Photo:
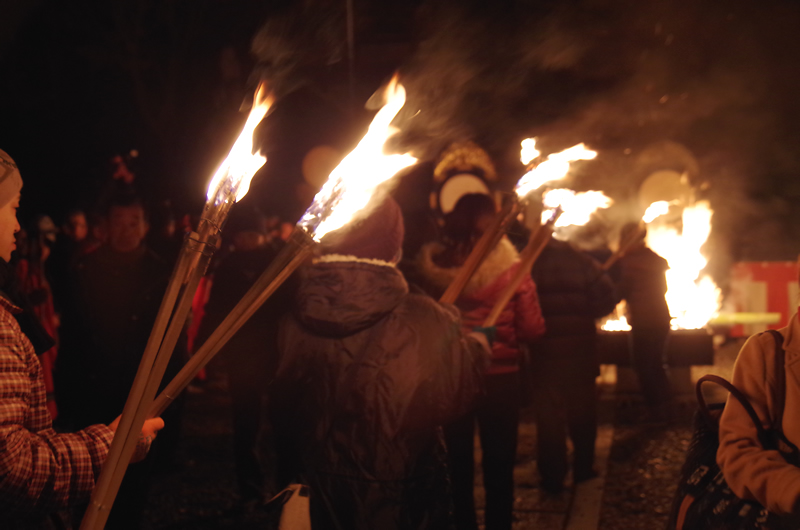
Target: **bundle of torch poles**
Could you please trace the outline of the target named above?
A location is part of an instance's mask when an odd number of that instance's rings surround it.
[[[272,104],[272,97],[265,84],[260,85],[255,95],[254,104],[241,134],[209,185],[206,203],[197,230],[187,236],[169,282],[106,459],[81,524],[81,530],[98,530],[104,527],[124,476],[138,442],[141,430],[146,419],[160,416],[169,405],[260,307],[293,273],[299,266],[313,256],[316,245],[325,235],[367,215],[370,207],[378,203],[378,187],[403,169],[417,162],[410,154],[384,155],[383,147],[387,139],[397,132],[390,124],[405,102],[405,90],[394,77],[385,90],[385,105],[379,110],[365,135],[354,150],[335,168],[294,230],[284,247],[230,313],[157,397],[166,368],[190,311],[193,296],[218,246],[221,231],[231,207],[247,193],[251,178],[267,160],[259,153],[253,154],[252,135]],[[586,150],[582,144],[534,163],[516,186],[518,200],[507,203],[478,242],[440,301],[453,304],[484,259],[495,246],[526,203],[528,195],[545,183],[566,176],[571,161],[593,158],[596,153]],[[532,231],[527,245],[520,255],[521,263],[512,281],[501,295],[484,325],[492,326],[550,239],[562,209],[557,206],[550,211],[548,220]],[[530,139],[523,142],[523,163],[527,164],[540,155]]]

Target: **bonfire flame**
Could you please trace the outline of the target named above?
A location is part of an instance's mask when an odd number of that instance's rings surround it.
[[[700,276],[708,261],[700,252],[710,233],[711,220],[713,213],[707,200],[684,208],[682,216],[682,229],[679,233],[677,228],[667,225],[650,227],[647,236],[647,245],[654,251],[668,261],[670,269],[666,272],[667,290],[666,299],[672,319],[671,328],[676,329],[700,329],[719,313],[721,292],[709,276]],[[667,212],[670,204],[665,201],[658,201],[649,207],[643,219],[648,223]],[[619,320],[608,320],[601,328],[610,331],[619,331],[631,329],[622,316]]]
[[[258,152],[253,155],[253,132],[264,117],[274,101],[273,94],[267,90],[266,83],[262,82],[259,86],[254,97],[254,103],[243,129],[230,151],[228,156],[223,162],[211,180],[207,192],[207,199],[215,205],[228,201],[232,196],[236,202],[240,200],[247,194],[253,175],[266,163],[266,158]]]
[[[631,329],[630,325],[628,324],[626,316],[625,317],[623,313],[618,319],[609,320],[603,324],[602,329],[608,331],[627,331]],[[618,305],[617,313],[625,312],[624,310],[620,310]],[[624,302],[621,302],[622,307],[624,308]]]
[[[683,209],[683,227],[680,235],[675,228],[667,226],[651,228],[648,233],[647,243],[650,248],[668,261],[670,268],[666,274],[668,288],[666,299],[673,319],[672,324],[673,329],[696,329],[705,326],[718,312],[720,304],[720,290],[708,276],[699,277],[708,260],[699,252],[710,234],[712,211],[707,201],[702,201]]]
[[[612,204],[612,200],[599,191],[577,192],[567,189],[554,189],[546,192],[543,197],[543,203],[546,209],[542,213],[542,223],[552,217],[552,210],[561,206],[563,212],[554,225],[557,228],[569,226],[582,226],[588,223],[592,214],[601,208],[607,208]]]
[[[581,143],[558,153],[549,154],[544,160],[529,171],[519,180],[515,190],[519,198],[523,198],[540,187],[549,182],[563,179],[568,173],[570,169],[570,163],[579,160],[591,160],[597,156],[597,152],[588,149]],[[526,163],[540,155],[539,151],[535,148],[535,139],[527,139],[522,142],[522,149],[521,160]]]
[[[385,91],[386,104],[378,112],[369,127],[368,131],[353,151],[349,153],[333,171],[298,224],[311,234],[316,241],[320,241],[325,235],[344,226],[358,216],[363,215],[377,188],[403,169],[416,163],[417,159],[409,154],[383,154],[383,146],[388,139],[399,131],[390,124],[405,102],[405,89],[394,76]]]

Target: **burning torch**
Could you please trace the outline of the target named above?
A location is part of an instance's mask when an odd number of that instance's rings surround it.
[[[608,207],[611,201],[600,192],[575,193],[570,190],[551,190],[543,195],[544,204],[547,209],[542,213],[542,224],[532,231],[526,246],[520,254],[520,263],[512,279],[502,292],[484,323],[484,327],[494,326],[500,314],[511,299],[525,276],[529,274],[534,264],[551,238],[556,227],[587,223],[591,214],[599,207]],[[596,158],[597,152],[587,149],[582,143],[560,152],[550,155],[527,172],[520,180],[515,189],[520,201],[526,200],[529,195],[548,183],[563,179],[569,172],[571,163],[580,160],[590,160]],[[522,145],[524,153],[535,158],[540,156],[535,146],[526,140]]]
[[[520,160],[528,169],[516,186],[515,200],[507,202],[477,242],[452,282],[439,300],[443,303],[454,303],[458,298],[474,273],[489,253],[498,243],[512,221],[526,205],[530,195],[547,183],[565,178],[571,161],[595,158],[596,153],[585,149],[584,145],[580,144],[559,153],[551,154],[543,160],[535,163],[542,153],[536,148],[536,138],[528,138],[521,142]]]
[[[191,302],[200,280],[204,275],[218,244],[220,231],[233,204],[245,196],[253,176],[267,159],[259,153],[253,154],[252,134],[271,106],[274,98],[263,82],[256,91],[253,106],[242,131],[225,160],[214,175],[208,189],[206,203],[196,231],[186,237],[161,304],[105,462],[92,494],[91,501],[81,524],[82,530],[103,528],[107,519],[128,465],[136,447],[141,429],[191,307]]]
[[[378,187],[403,169],[416,163],[417,159],[409,154],[383,154],[384,143],[398,131],[389,124],[405,103],[405,89],[394,77],[385,90],[386,103],[376,115],[364,137],[331,173],[328,179],[296,226],[287,243],[275,259],[216,330],[157,398],[150,408],[149,417],[157,417],[193,379],[198,372],[209,362],[248,319],[300,265],[312,256],[315,245],[327,235],[366,215],[371,207],[377,204]]]

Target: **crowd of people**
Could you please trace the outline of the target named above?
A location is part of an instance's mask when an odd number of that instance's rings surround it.
[[[646,247],[643,238],[608,272],[589,254],[564,241],[551,240],[491,328],[481,325],[520,266],[518,238],[501,237],[453,305],[437,303],[498,211],[495,199],[486,193],[467,193],[439,218],[437,234],[410,256],[404,242],[410,219],[392,197],[383,197],[365,218],[324,238],[315,256],[259,310],[222,351],[208,378],[220,377],[231,396],[236,470],[241,506],[256,510],[279,489],[306,499],[313,529],[478,529],[474,497],[474,442],[479,435],[486,495],[485,529],[510,530],[513,522],[514,469],[520,409],[529,402],[536,415],[538,468],[542,490],[551,496],[598,475],[593,463],[597,428],[597,319],[611,313],[623,297],[628,302],[632,363],[640,377],[651,421],[668,422],[674,412],[664,360],[670,314],[664,300],[666,262]],[[0,150],[0,478],[0,503],[6,528],[47,528],[50,523],[77,526],[109,447],[185,232],[170,214],[152,229],[147,204],[128,186],[117,186],[92,213],[72,209],[60,227],[43,215],[23,230],[15,219],[23,179],[11,156]],[[279,221],[246,204],[235,206],[224,230],[225,241],[194,299],[192,315],[165,376],[167,382],[212,332],[281,249],[286,232]],[[129,468],[106,527],[140,529],[154,469],[170,465],[181,437],[180,398],[162,416],[145,423],[135,464]],[[257,440],[269,429],[275,465],[267,466]],[[455,162],[452,172],[471,171]]]

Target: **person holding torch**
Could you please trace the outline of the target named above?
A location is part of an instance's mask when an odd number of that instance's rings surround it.
[[[3,513],[3,529],[69,528],[69,509],[88,500],[114,435],[118,419],[108,425],[93,425],[75,433],[57,433],[52,427],[52,420],[47,409],[42,367],[36,355],[38,348],[32,343],[40,340],[30,319],[20,318],[26,314],[24,300],[17,295],[14,279],[8,263],[15,248],[14,235],[20,228],[16,218],[22,181],[18,168],[9,155],[0,149],[0,278],[0,509]],[[142,460],[163,423],[159,417],[146,421],[141,433],[135,458]]]
[[[521,403],[520,366],[521,355],[520,342],[533,342],[545,333],[545,324],[539,304],[535,285],[530,275],[525,275],[510,301],[504,308],[497,321],[492,360],[486,375],[486,392],[470,411],[445,427],[446,438],[451,469],[457,529],[478,529],[473,493],[474,471],[474,431],[477,424],[480,436],[486,495],[486,530],[511,530],[513,518],[514,486],[513,472],[516,456],[519,416]],[[445,216],[444,244],[436,242],[424,246],[418,260],[420,273],[430,291],[442,291],[451,283],[474,246],[496,214],[494,201],[486,194],[470,193],[461,197],[452,211]],[[507,237],[502,237],[473,275],[455,304],[461,311],[464,330],[480,326],[494,307],[502,291],[511,281],[521,263],[518,253]]]
[[[322,239],[321,254],[305,271],[299,285],[292,314],[282,322],[279,334],[279,368],[270,390],[270,405],[284,484],[301,483],[308,486],[311,526],[316,530],[397,530],[449,528],[450,505],[445,460],[439,426],[465,413],[481,389],[482,375],[489,352],[484,333],[462,334],[458,311],[452,306],[441,305],[424,295],[412,293],[398,268],[405,228],[399,206],[390,198],[379,203],[366,218]]]

